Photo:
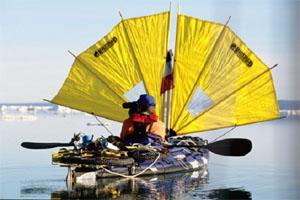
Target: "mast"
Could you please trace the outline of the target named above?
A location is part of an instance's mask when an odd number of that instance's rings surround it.
[[[166,110],[166,127],[168,131],[170,127],[170,117],[171,111],[170,113],[171,107],[171,90],[168,90],[166,95],[167,95]]]
[[[170,70],[170,74],[166,75],[168,76],[171,75],[172,77],[170,80],[169,85],[170,83],[170,87],[166,92],[166,96],[167,100],[166,105],[166,127],[168,131],[170,127],[170,123],[171,107],[171,98],[173,85],[173,69],[172,60],[173,54],[171,49],[170,49],[167,54],[168,54],[166,60],[166,67],[169,68],[168,71]]]

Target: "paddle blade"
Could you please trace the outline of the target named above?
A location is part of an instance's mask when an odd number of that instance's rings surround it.
[[[214,142],[207,145],[207,148],[213,153],[225,156],[244,156],[250,152],[252,148],[252,144],[250,140],[246,139],[238,138],[229,138],[231,139],[226,139]]]
[[[28,149],[46,149],[58,147],[62,147],[73,146],[73,144],[69,143],[42,143],[28,142],[25,142],[21,143],[21,146]]]

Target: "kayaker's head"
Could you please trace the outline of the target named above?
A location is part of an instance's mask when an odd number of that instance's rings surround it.
[[[151,113],[155,113],[155,109],[156,105],[155,98],[152,96],[145,94],[142,95],[141,94],[137,102],[139,107],[140,112],[147,112],[151,114]]]

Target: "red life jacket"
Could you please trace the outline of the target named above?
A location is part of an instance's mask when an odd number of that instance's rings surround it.
[[[147,125],[157,121],[158,119],[158,117],[154,114],[147,115],[136,113],[134,113],[131,117],[133,122],[137,122],[145,124],[147,124]]]
[[[135,133],[134,127],[136,124],[137,123],[143,126],[145,126],[145,130],[153,133],[159,136],[164,140],[165,133],[165,129],[163,128],[157,128],[159,124],[159,127],[163,125],[163,123],[157,123],[159,122],[158,117],[154,114],[147,115],[138,113],[134,113],[134,114],[124,121],[123,124],[122,130],[120,136],[122,140],[125,140],[126,137],[130,135]],[[152,130],[153,128],[153,132]]]

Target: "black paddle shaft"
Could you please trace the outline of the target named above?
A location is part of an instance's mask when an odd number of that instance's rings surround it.
[[[206,148],[213,153],[225,156],[244,156],[250,152],[252,148],[252,144],[250,140],[241,138],[232,138],[228,139],[225,139],[210,143],[207,145],[173,145],[168,147],[181,147],[194,148],[192,147],[201,148]]]
[[[250,140],[241,138],[232,138],[228,139],[225,139],[210,143],[207,145],[194,146],[192,145],[172,145],[167,147],[184,147],[191,148],[195,147],[200,148],[206,148],[213,153],[225,156],[244,156],[250,152],[252,148],[252,144]],[[74,144],[72,143],[43,143],[27,142],[23,142],[21,145],[22,147],[30,149],[45,149],[59,147],[63,147],[74,146]]]
[[[63,147],[74,146],[74,144],[72,143],[45,143],[29,142],[24,142],[20,144],[22,145],[21,146],[25,148],[32,149],[45,149],[59,147]]]

